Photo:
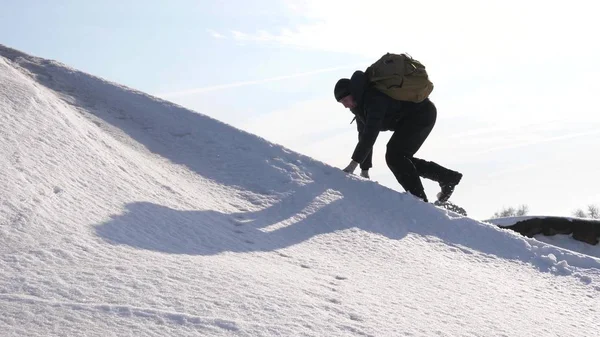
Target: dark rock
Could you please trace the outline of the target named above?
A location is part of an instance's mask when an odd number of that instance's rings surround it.
[[[600,221],[574,218],[552,217],[538,217],[536,218],[531,218],[517,222],[513,225],[504,227],[515,231],[525,236],[530,237],[540,234],[547,236],[552,236],[558,234],[572,234],[573,239],[587,243],[591,245],[595,245],[599,243],[600,233]]]

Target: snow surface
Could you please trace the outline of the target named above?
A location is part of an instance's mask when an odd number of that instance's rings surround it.
[[[496,226],[460,216],[339,170],[210,118],[140,92],[102,80],[55,62],[29,56],[0,45],[0,192],[3,200],[0,206],[0,335],[5,336],[595,336],[600,330],[600,259],[530,239]]]

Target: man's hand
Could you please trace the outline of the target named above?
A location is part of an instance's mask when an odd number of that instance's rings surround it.
[[[352,160],[349,165],[345,168],[342,170],[345,172],[351,174],[353,173],[359,164],[359,163]]]
[[[361,170],[360,176],[367,179],[370,179],[369,172],[368,170]]]

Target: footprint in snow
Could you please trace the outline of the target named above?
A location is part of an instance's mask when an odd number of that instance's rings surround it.
[[[364,321],[364,319],[358,315],[356,314],[351,314],[353,313],[349,314],[349,318],[354,321]]]
[[[326,300],[329,302],[335,304],[341,304],[341,301],[337,299],[329,298],[331,299]]]
[[[236,217],[236,219],[229,219],[229,222],[234,225],[234,226],[239,227],[244,225],[243,218],[241,217]]]

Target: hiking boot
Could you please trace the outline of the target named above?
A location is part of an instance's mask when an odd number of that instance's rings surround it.
[[[461,173],[456,172],[452,176],[450,180],[446,180],[442,182],[439,182],[441,189],[437,196],[440,203],[443,203],[447,201],[451,196],[454,191],[455,187],[460,181],[462,177]]]

